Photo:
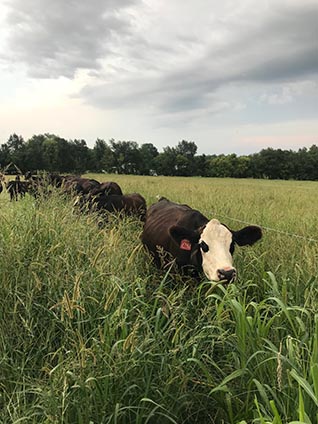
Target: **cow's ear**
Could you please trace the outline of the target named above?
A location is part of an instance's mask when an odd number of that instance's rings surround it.
[[[233,241],[239,245],[239,246],[252,245],[256,242],[262,238],[262,231],[260,227],[256,226],[248,226],[238,231],[232,231],[233,237]]]
[[[189,241],[191,243],[197,243],[199,239],[199,233],[195,231],[187,229],[187,228],[181,226],[175,225],[170,227],[169,232],[171,236],[176,242],[179,246],[181,242],[181,241],[185,239]]]

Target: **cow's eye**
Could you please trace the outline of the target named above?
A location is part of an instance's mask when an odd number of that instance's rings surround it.
[[[202,248],[202,251],[206,253],[207,252],[209,251],[209,246],[203,241],[201,241],[200,245],[199,243],[201,250]]]

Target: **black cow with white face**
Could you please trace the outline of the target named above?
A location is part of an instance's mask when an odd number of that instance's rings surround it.
[[[191,267],[204,272],[207,278],[212,281],[223,281],[230,282],[236,278],[236,270],[233,265],[233,254],[235,245],[241,246],[252,245],[262,237],[261,227],[255,226],[248,226],[236,231],[230,229],[216,219],[210,220],[198,211],[186,205],[172,202],[162,197],[158,202],[150,206],[147,213],[143,231],[141,238],[143,243],[153,256],[157,265],[162,266],[162,251],[169,253],[181,269]]]

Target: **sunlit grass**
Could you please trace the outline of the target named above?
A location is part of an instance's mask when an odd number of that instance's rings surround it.
[[[101,181],[113,180],[119,183],[125,193],[139,191],[150,205],[158,195],[191,205],[210,217],[215,216],[235,230],[245,225],[233,219],[265,226],[263,240],[253,247],[237,249],[234,260],[239,273],[238,280],[226,288],[207,281],[196,282],[155,269],[140,242],[142,223],[130,218],[122,220],[113,217],[101,226],[96,216],[80,214],[73,210],[71,202],[57,193],[42,201],[27,196],[21,201],[9,203],[6,192],[0,195],[0,285],[1,289],[0,306],[0,421],[4,423],[27,422],[60,423],[258,423],[318,422],[318,343],[317,268],[318,244],[308,239],[318,239],[318,214],[317,183],[188,178],[138,177],[93,175]]]

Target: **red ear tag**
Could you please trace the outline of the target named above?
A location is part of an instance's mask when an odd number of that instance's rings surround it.
[[[186,239],[182,239],[180,243],[180,249],[190,251],[191,249],[191,243],[190,241]]]

